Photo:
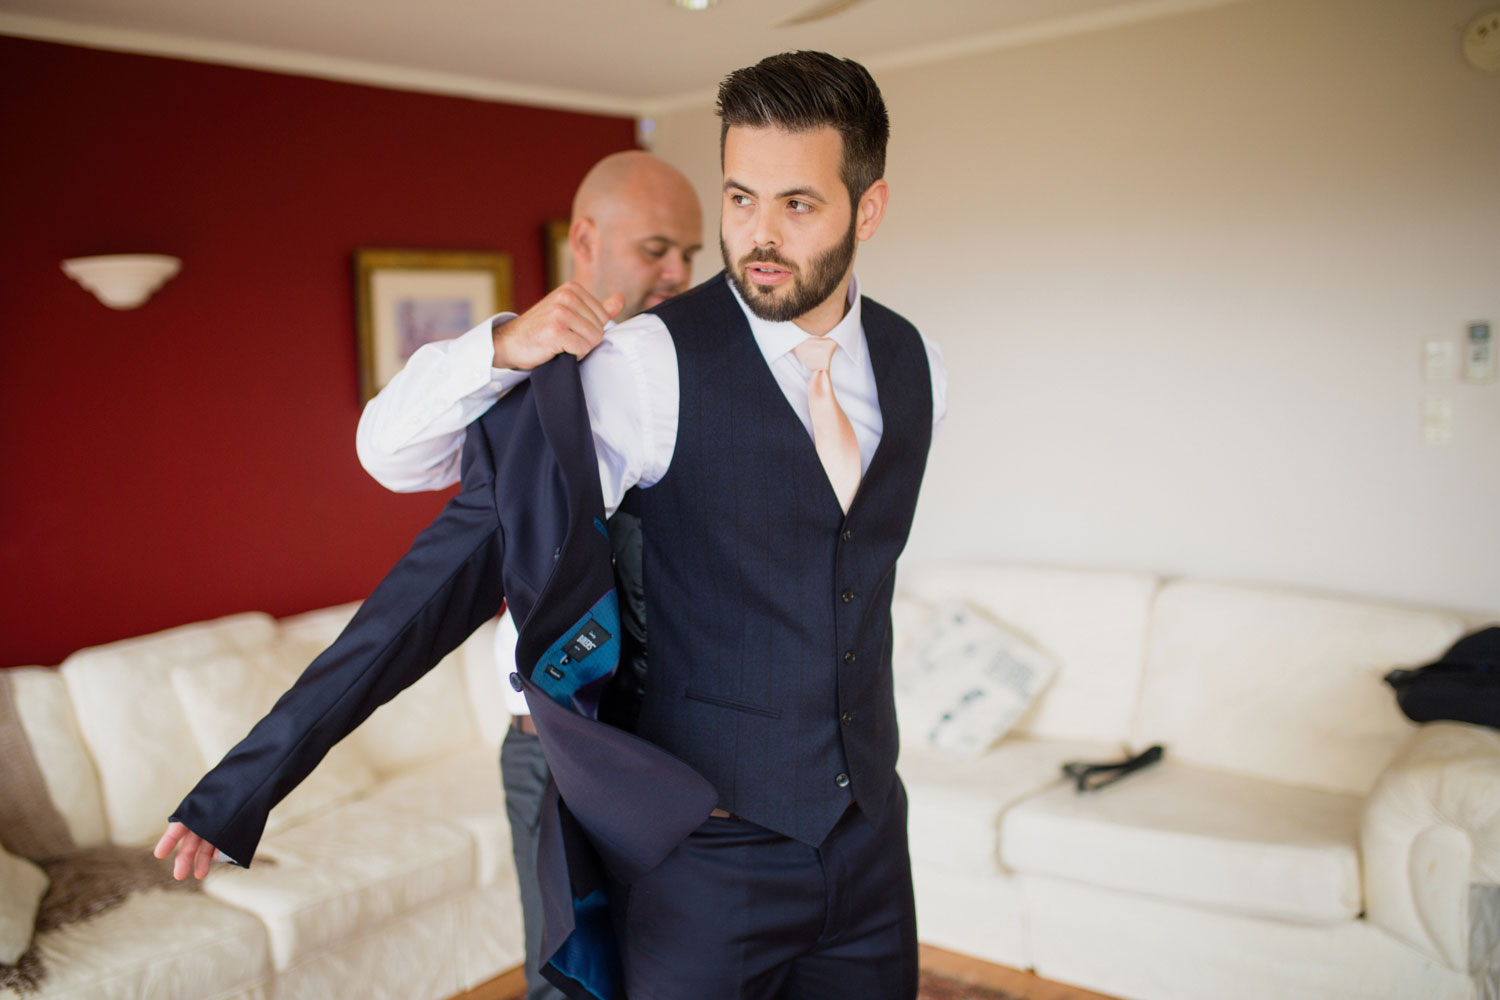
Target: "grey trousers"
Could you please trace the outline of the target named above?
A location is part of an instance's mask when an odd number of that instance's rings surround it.
[[[513,727],[508,730],[501,747],[500,766],[507,813],[512,834],[514,858],[519,881],[524,926],[526,993],[527,1000],[566,1000],[566,996],[540,976],[538,965],[543,916],[536,872],[536,858],[541,801],[550,773],[537,736],[524,733]]]

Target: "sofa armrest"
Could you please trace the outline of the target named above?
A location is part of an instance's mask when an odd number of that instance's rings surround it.
[[[1422,727],[1379,777],[1365,805],[1360,838],[1367,920],[1457,972],[1469,972],[1471,944],[1471,886],[1500,887],[1500,731],[1460,723],[1438,722]],[[1492,891],[1472,894],[1474,901],[1493,902],[1500,894]],[[1478,932],[1491,921],[1478,920],[1474,929]]]

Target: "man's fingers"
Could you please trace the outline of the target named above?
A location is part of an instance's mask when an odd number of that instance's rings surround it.
[[[171,822],[153,850],[154,857],[161,859],[167,857],[178,842],[189,831],[181,822]]]
[[[173,862],[173,878],[180,881],[188,877],[191,872],[198,839],[194,834],[189,833],[178,843],[178,850]]]
[[[217,854],[217,847],[195,834],[179,821],[169,824],[153,851],[154,857],[165,858],[176,847],[176,855],[173,861],[173,878],[180,881],[192,875],[200,879],[206,877]]]
[[[624,299],[622,295],[614,295],[601,304],[591,293],[579,286],[580,299],[588,308],[601,328],[620,311],[619,307],[611,309],[608,304],[618,296],[622,307]]]
[[[549,317],[552,324],[559,329],[568,329],[596,340],[602,338],[603,330],[609,319],[597,302],[590,306],[583,302],[571,303],[559,303],[558,309]]]
[[[602,335],[592,335],[586,330],[569,329],[563,332],[558,341],[559,353],[568,353],[581,360],[601,341]]]
[[[212,863],[217,853],[217,849],[210,843],[202,841],[196,853],[196,862],[194,868],[194,874],[200,880],[206,877],[209,872]]]
[[[574,281],[570,281],[556,288],[547,298],[551,300],[550,304],[558,308],[590,317],[601,326],[608,322],[612,314],[606,312],[602,304],[582,285]]]
[[[617,292],[609,296],[601,305],[608,320],[612,319],[618,315],[624,307],[625,301],[625,296],[621,293]]]
[[[523,370],[533,369],[560,353],[569,353],[581,359],[600,342],[609,317],[602,305],[580,285],[570,282],[555,290],[530,310],[497,329],[494,338],[496,367]]]

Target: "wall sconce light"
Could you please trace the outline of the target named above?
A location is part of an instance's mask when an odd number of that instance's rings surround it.
[[[137,308],[167,281],[177,274],[181,266],[180,258],[156,254],[120,254],[74,258],[62,261],[61,266],[64,272],[93,294],[107,307],[121,310]]]

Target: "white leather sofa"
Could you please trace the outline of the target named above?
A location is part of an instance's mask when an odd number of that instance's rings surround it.
[[[930,747],[904,718],[900,771],[907,786],[920,937],[928,943],[1131,1000],[1226,1000],[1498,998],[1500,988],[1500,732],[1450,722],[1417,727],[1402,716],[1381,677],[1389,668],[1429,663],[1473,624],[1458,616],[1290,592],[1114,572],[952,564],[902,569],[897,610],[897,672],[900,679],[930,608],[964,601],[1052,656],[1058,672],[1003,741],[978,757],[959,757]],[[1060,776],[1063,761],[1108,760],[1160,743],[1164,761],[1096,792],[1080,794]]]
[[[1048,653],[1060,668],[1001,744],[974,758],[926,746],[920,728],[904,724],[900,769],[908,789],[920,935],[925,942],[1131,1000],[1500,998],[1500,732],[1449,723],[1417,728],[1399,715],[1382,673],[1432,660],[1471,624],[1458,615],[1128,573],[955,564],[902,568],[896,614],[898,675],[935,608],[963,601]],[[495,758],[506,720],[487,626],[418,685],[379,711],[277,810],[252,870],[221,866],[199,894],[144,892],[117,909],[39,938],[49,974],[40,999],[269,1000],[354,996],[406,1000],[450,997],[521,962],[520,915]],[[335,635],[354,608],[348,605],[277,621],[259,613],[238,615],[78,652],[59,668],[10,670],[20,718],[53,798],[78,844],[152,844],[179,798]],[[1082,797],[1059,778],[1063,761],[1112,759],[1155,742],[1167,747],[1163,763]]]
[[[507,723],[492,660],[492,624],[480,631],[422,681],[376,713],[274,811],[252,869],[218,865],[199,893],[146,891],[93,918],[38,936],[47,974],[37,1000],[326,1000],[335,997],[437,1000],[455,995],[520,963],[523,947],[518,894],[498,774],[497,747]],[[236,742],[353,613],[352,604],[277,621],[260,613],[241,614],[77,652],[57,669],[23,668],[8,671],[20,722],[54,802],[78,845],[154,845],[172,809],[208,767]]]

